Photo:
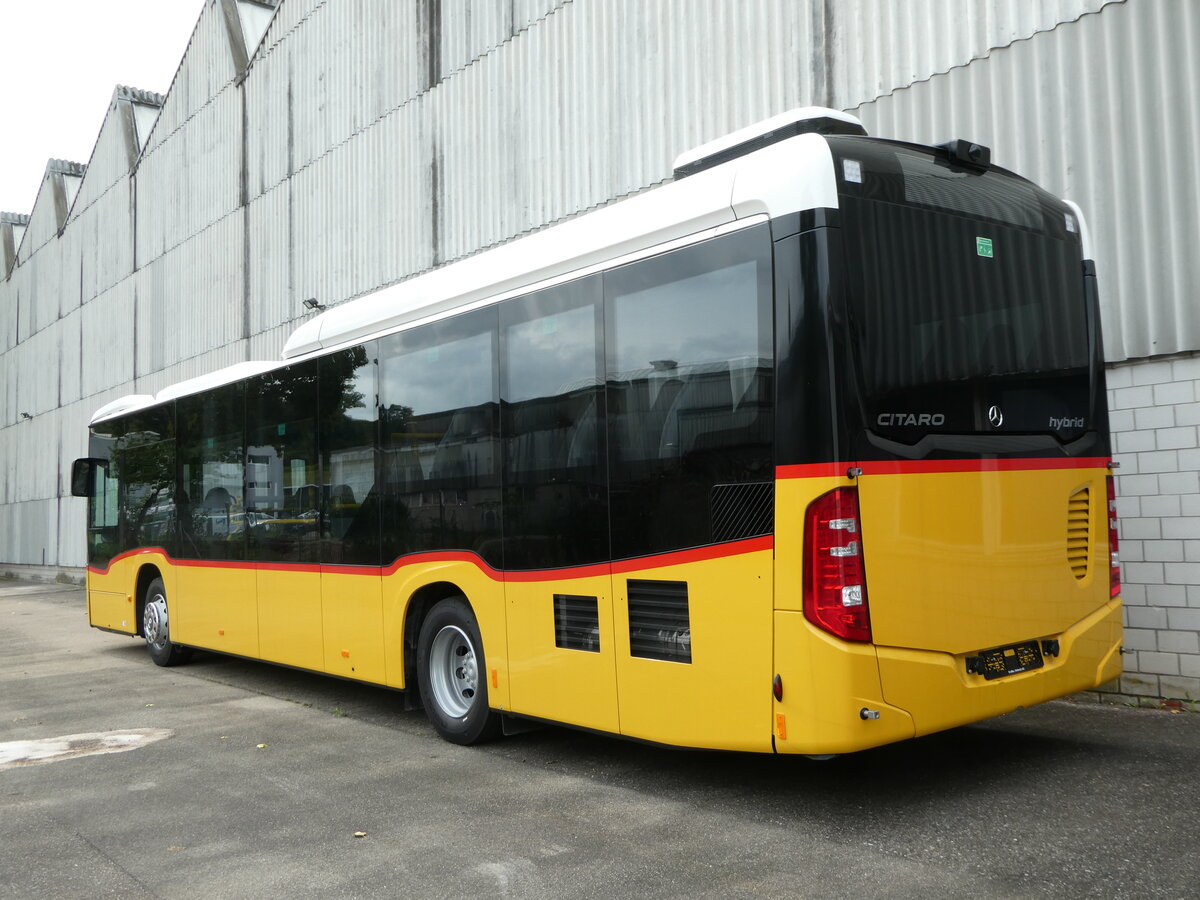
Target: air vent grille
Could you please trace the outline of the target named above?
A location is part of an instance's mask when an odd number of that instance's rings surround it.
[[[555,643],[558,648],[595,652],[600,652],[597,597],[587,596],[554,594]]]
[[[774,500],[774,482],[754,482],[750,483],[718,484],[712,488],[711,505],[712,538],[716,542],[736,540],[768,534],[773,532]]]
[[[627,584],[629,615],[631,656],[684,663],[691,663],[691,640],[687,582],[673,581],[629,580]]]
[[[1090,524],[1091,518],[1090,487],[1085,486],[1071,494],[1068,503],[1067,528],[1067,559],[1073,575],[1078,580],[1083,580],[1088,575],[1090,559]]]

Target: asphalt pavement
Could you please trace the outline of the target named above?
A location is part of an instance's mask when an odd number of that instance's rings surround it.
[[[922,897],[1200,897],[1200,715],[1060,701],[946,733],[827,761],[665,749],[553,727],[474,748],[449,746],[395,692],[207,653],[174,670],[154,667],[140,642],[88,628],[82,588],[0,580],[0,898],[481,897],[579,898]]]

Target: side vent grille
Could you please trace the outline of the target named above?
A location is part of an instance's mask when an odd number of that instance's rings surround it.
[[[585,596],[554,594],[555,641],[558,648],[595,652],[600,652],[597,597]]]
[[[711,505],[712,538],[714,542],[729,541],[769,534],[773,532],[774,500],[774,482],[755,482],[751,483],[717,484],[712,488]]]
[[[631,656],[684,663],[691,663],[691,641],[687,582],[673,581],[627,580],[629,616]]]
[[[1090,488],[1086,486],[1071,494],[1068,504],[1067,527],[1067,559],[1073,575],[1078,580],[1083,580],[1088,575],[1090,559],[1090,523],[1091,519]]]

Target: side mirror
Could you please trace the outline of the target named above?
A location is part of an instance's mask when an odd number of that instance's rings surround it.
[[[96,472],[107,465],[107,460],[99,458],[80,458],[73,461],[71,476],[71,495],[79,497],[91,497],[95,496]]]

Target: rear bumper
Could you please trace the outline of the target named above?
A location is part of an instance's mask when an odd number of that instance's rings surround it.
[[[989,681],[985,677],[966,672],[966,654],[961,655],[877,646],[878,663],[883,696],[886,702],[905,710],[911,716],[917,736],[984,719],[1103,684],[1121,674],[1121,648],[1123,637],[1120,599],[1115,599],[1058,635],[1029,635],[1030,639],[1058,639],[1061,650],[1057,657],[1046,657],[1042,668]]]

